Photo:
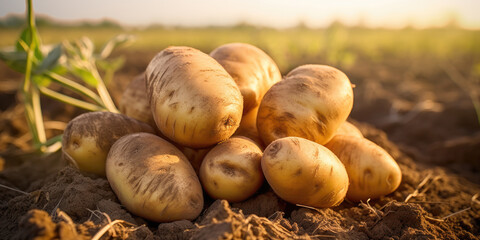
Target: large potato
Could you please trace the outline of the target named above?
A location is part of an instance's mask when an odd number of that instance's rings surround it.
[[[400,168],[394,159],[382,148],[367,139],[342,135],[337,135],[329,142],[325,146],[329,149],[341,160],[345,167],[349,176],[350,184],[347,194],[347,198],[353,201],[357,201],[378,198],[393,192],[397,189],[400,184],[402,176]]]
[[[193,220],[200,214],[203,208],[203,192],[199,181],[192,167],[184,155],[170,143],[155,135],[146,133],[137,133],[122,137],[113,145],[108,155],[106,166],[107,178],[113,190],[122,204],[132,213],[147,219],[158,222],[167,222],[185,219]]]
[[[353,91],[350,81],[344,73],[333,67],[322,65],[304,65],[294,69],[281,81],[272,86],[265,95],[262,101],[258,112],[257,121],[257,127],[261,138],[265,145],[269,144],[273,141],[277,139],[289,136],[295,136],[305,138],[323,145],[331,139],[340,125],[346,120],[353,106]]]
[[[275,62],[262,50],[252,45],[244,43],[230,43],[219,46],[209,54],[220,63],[236,82],[244,99],[244,113],[250,112],[251,110],[259,105],[264,95],[271,86],[282,79],[281,74]]]
[[[225,199],[231,202],[239,202],[244,200],[251,196],[261,187],[264,178],[262,172],[260,163],[262,155],[262,150],[250,139],[242,137],[233,137],[220,143],[210,150],[203,160],[199,174],[202,185],[207,193],[213,198],[218,199]]]
[[[203,148],[227,139],[233,134],[240,124],[243,108],[243,100],[237,85],[221,65],[208,55],[190,47],[169,47],[157,54],[149,64],[146,70],[147,91],[154,119],[159,130],[168,138],[182,145],[194,148]]]
[[[344,135],[349,136],[362,138],[364,137],[362,133],[356,126],[351,123],[347,121],[345,121],[340,125],[335,134],[335,136],[338,135]]]
[[[103,176],[105,176],[105,163],[107,155],[113,143],[121,137],[130,133],[145,132],[154,133],[154,129],[147,124],[121,114],[106,112],[89,112],[78,116],[69,122],[64,132],[62,142],[62,148],[63,156],[81,170]]]
[[[296,137],[287,137],[273,141],[265,150],[261,162],[262,169],[266,179],[276,194],[281,198],[291,203],[305,205],[315,207],[330,207],[339,205],[343,200],[347,192],[349,180],[345,168],[338,158],[329,150],[321,145],[305,139]]]
[[[153,127],[156,127],[153,117],[148,97],[147,96],[145,74],[143,73],[134,78],[127,86],[125,90],[122,95],[119,106],[119,110],[126,115],[130,117],[149,124]]]

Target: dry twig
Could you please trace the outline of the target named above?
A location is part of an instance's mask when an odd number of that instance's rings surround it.
[[[479,193],[478,193],[474,195],[473,195],[471,199],[471,205],[472,207],[476,204],[480,206],[480,201],[476,199],[479,197]]]
[[[404,201],[406,204],[411,198],[416,197],[422,195],[426,192],[433,183],[441,178],[440,176],[437,176],[433,178],[432,177],[430,172],[420,183],[414,191],[414,192],[408,195]]]
[[[29,193],[22,191],[18,189],[6,186],[7,185],[0,184],[0,187],[10,190],[26,195],[29,195]]]
[[[472,209],[474,206],[474,204],[480,204],[480,201],[476,199],[480,196],[479,195],[478,193],[474,195],[473,195],[471,199],[471,203],[470,204],[471,206],[466,208],[450,214],[444,217],[440,218],[435,218],[427,216],[425,216],[426,219],[438,222],[443,222],[447,219],[465,212]]]
[[[376,215],[377,219],[381,219],[384,215],[385,214],[381,211],[374,208],[369,204],[370,199],[371,198],[367,199],[366,203],[363,203],[363,201],[360,201],[359,206],[363,207],[364,208],[368,209]]]
[[[101,228],[92,238],[92,240],[99,240],[107,231],[111,232],[111,235],[115,237],[117,234],[113,226],[117,224],[122,224],[132,226],[132,227],[128,229],[121,225],[122,230],[130,232],[131,232],[135,231],[144,226],[136,226],[136,225],[123,220],[118,219],[113,221],[111,221],[111,219],[108,214],[105,213],[98,210],[93,211],[89,210],[91,213],[98,217],[99,216],[95,213],[100,213],[107,219],[108,223],[108,224]]]
[[[314,207],[298,204],[295,205],[297,206],[309,209],[314,210],[318,212],[321,212],[320,209]]]

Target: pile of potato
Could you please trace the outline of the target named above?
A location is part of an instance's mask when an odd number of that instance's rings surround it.
[[[395,191],[401,181],[401,172],[396,162],[386,151],[364,137],[355,126],[346,121],[353,106],[352,84],[344,73],[333,67],[322,65],[305,65],[295,68],[283,78],[276,64],[265,52],[250,44],[232,43],[218,47],[208,55],[190,47],[169,47],[154,56],[143,75],[131,82],[123,96],[120,109],[125,115],[106,112],[94,112],[81,115],[71,121],[65,131],[63,141],[63,155],[81,170],[105,176],[121,202],[132,213],[153,221],[162,222],[196,218],[202,212],[204,201],[203,190],[212,198],[238,202],[249,198],[263,185],[265,179],[279,197],[291,203],[317,207],[330,207],[338,205],[346,198],[357,201],[380,197]]]

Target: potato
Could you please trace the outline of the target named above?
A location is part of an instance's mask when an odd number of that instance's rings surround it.
[[[340,159],[345,166],[350,180],[350,185],[347,194],[348,199],[354,201],[366,200],[370,198],[373,199],[389,194],[396,190],[400,184],[402,176],[401,171],[395,160],[383,149],[368,139],[341,135],[337,135],[325,146],[329,149]]]
[[[112,146],[107,158],[106,167],[107,178],[113,190],[122,204],[132,213],[139,216],[155,222],[167,222],[185,219],[194,220],[202,211],[204,202],[202,189],[199,181],[191,165],[183,154],[169,142],[155,135],[147,133],[136,133],[122,137]]]
[[[149,64],[146,70],[147,92],[155,122],[161,133],[178,144],[194,148],[202,148],[213,145],[231,137],[240,124],[243,108],[243,99],[238,87],[230,76],[221,65],[208,55],[190,47],[169,47],[157,54]]]
[[[213,147],[204,148],[200,149],[195,149],[178,145],[175,146],[187,157],[187,158],[197,174],[198,176],[200,169],[200,167],[202,163],[204,158],[207,154]]]
[[[321,145],[303,138],[295,137],[288,137],[274,140],[265,150],[261,162],[263,172],[267,181],[278,196],[288,202],[320,208],[337,206],[342,202],[347,192],[349,180],[345,168],[338,158],[329,150]]]
[[[225,199],[231,202],[239,202],[244,200],[252,195],[262,186],[264,177],[263,176],[260,164],[262,154],[262,150],[250,139],[242,137],[233,137],[216,145],[205,157],[200,168],[199,176],[204,189],[212,198],[219,199]]]
[[[244,113],[239,127],[234,134],[234,136],[243,136],[248,138],[252,140],[253,140],[263,151],[264,147],[259,135],[256,124],[256,120],[258,111],[258,106],[253,109],[248,112],[249,113]]]
[[[122,136],[132,133],[139,132],[145,132],[154,133],[154,129],[147,124],[121,114],[106,112],[90,112],[79,115],[69,122],[64,132],[62,142],[62,147],[63,157],[70,161],[79,169],[83,171],[93,173],[101,176],[105,176],[105,163],[107,155],[113,143]]]
[[[356,137],[362,138],[364,137],[362,133],[356,126],[351,123],[347,121],[345,121],[340,125],[335,134],[335,136],[338,135],[342,135]]]
[[[244,99],[244,113],[250,112],[251,110],[259,105],[264,95],[271,86],[282,79],[281,74],[275,62],[262,50],[252,45],[244,43],[230,43],[222,45],[211,52],[209,55],[219,62],[232,77],[237,84]]]
[[[147,97],[146,85],[145,74],[143,73],[134,78],[128,85],[122,95],[119,106],[119,110],[124,114],[130,117],[146,123],[153,127],[157,128],[156,127],[150,106],[149,100]]]
[[[281,81],[272,86],[265,95],[262,101],[258,112],[257,121],[257,127],[262,141],[266,145],[277,139],[290,136],[295,136],[305,138],[323,145],[331,139],[340,125],[346,120],[353,106],[353,91],[350,81],[344,73],[333,67],[322,65],[304,65],[294,69]]]

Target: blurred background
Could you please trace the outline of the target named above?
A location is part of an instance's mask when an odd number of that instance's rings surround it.
[[[133,77],[143,72],[150,60],[158,52],[169,45],[184,45],[197,48],[207,53],[224,43],[241,42],[253,44],[268,53],[278,65],[283,75],[299,65],[310,63],[331,65],[345,72],[355,86],[355,102],[351,120],[372,125],[385,131],[392,140],[406,151],[420,159],[446,165],[461,172],[466,171],[475,175],[480,169],[480,99],[480,1],[476,0],[374,0],[368,1],[352,0],[330,1],[306,0],[301,1],[285,0],[217,0],[199,1],[189,0],[167,1],[139,0],[134,2],[125,0],[81,1],[64,1],[42,0],[33,2],[41,39],[44,44],[54,44],[87,36],[99,47],[118,34],[132,34],[137,39],[133,44],[114,53],[113,57],[121,60],[122,65],[109,86],[117,103],[123,89]],[[25,25],[25,1],[2,0],[0,10],[0,48],[12,46]],[[0,68],[2,111],[6,111],[12,103],[21,75],[10,70],[1,61]],[[12,134],[20,134],[27,131],[22,124],[10,123],[13,127]]]
[[[232,0],[219,0],[197,1],[191,0],[169,1],[138,0],[134,4],[128,0],[86,1],[65,1],[43,0],[33,2],[43,42],[47,44],[76,39],[84,35],[89,36],[98,46],[120,33],[128,33],[136,36],[137,40],[130,49],[158,51],[169,45],[186,45],[198,48],[207,52],[224,43],[231,42],[246,42],[256,45],[271,55],[284,73],[296,66],[308,62],[329,63],[346,69],[364,58],[374,61],[380,61],[391,56],[415,58],[427,55],[443,59],[462,54],[473,55],[478,54],[480,19],[480,2],[475,0],[403,0],[383,1],[379,0],[365,1],[354,0],[328,1],[305,0],[301,1],[283,0],[244,1]],[[0,14],[0,47],[12,45],[24,25],[25,1],[6,0],[1,3]]]

